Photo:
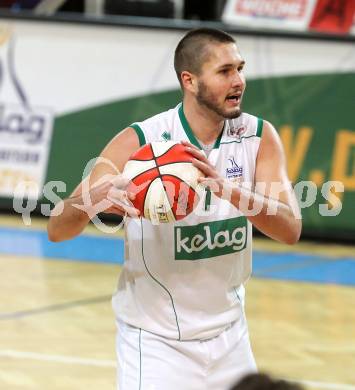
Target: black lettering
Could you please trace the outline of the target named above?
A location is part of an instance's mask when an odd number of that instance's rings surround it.
[[[23,117],[19,114],[13,114],[6,118],[5,125],[3,129],[7,132],[11,134],[20,134],[24,132],[23,123]]]
[[[5,118],[0,115],[0,132],[8,133],[13,136],[18,136],[25,137],[24,141],[28,143],[33,144],[40,142],[43,136],[45,128],[46,121],[45,117],[38,115],[25,116],[20,113],[12,113]]]
[[[10,161],[14,163],[28,163],[35,164],[39,162],[40,158],[40,154],[37,152],[27,152],[29,151],[24,152],[12,150],[0,150],[0,160],[5,161]]]
[[[34,117],[30,117],[27,126],[27,132],[34,136],[32,137],[34,138],[28,139],[29,144],[30,143],[36,143],[40,141],[44,132],[45,120],[43,117],[37,116],[32,116]]]

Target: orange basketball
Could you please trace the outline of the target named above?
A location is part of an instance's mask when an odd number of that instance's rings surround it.
[[[123,174],[131,180],[127,190],[136,194],[136,199],[132,202],[144,218],[148,219],[154,224],[177,221],[180,220],[192,212],[200,197],[199,193],[201,189],[198,185],[198,178],[203,175],[192,163],[193,157],[187,152],[182,144],[171,141],[166,142],[154,142],[143,146],[131,156],[125,166]]]

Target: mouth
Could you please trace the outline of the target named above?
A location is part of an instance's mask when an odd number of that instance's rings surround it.
[[[242,94],[241,95],[241,92],[233,94],[227,96],[226,100],[233,105],[237,105],[240,104]]]

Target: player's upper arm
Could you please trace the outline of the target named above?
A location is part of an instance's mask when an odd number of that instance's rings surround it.
[[[273,197],[278,185],[288,187],[289,181],[287,174],[286,159],[282,144],[279,136],[274,127],[268,122],[264,120],[262,135],[256,162],[255,183],[266,183],[266,188],[265,195]],[[278,200],[289,205],[290,205],[292,194],[292,190],[290,191],[281,191],[278,197]]]
[[[89,189],[96,185],[107,175],[116,175],[122,173],[123,169],[131,154],[140,147],[139,139],[136,132],[132,127],[128,127],[116,135],[105,147],[97,159],[93,168],[87,178],[76,187],[71,196],[77,196],[82,193],[83,183],[87,184],[87,180],[89,180]]]

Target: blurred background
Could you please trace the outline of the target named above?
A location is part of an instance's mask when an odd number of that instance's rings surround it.
[[[254,349],[260,366],[269,372],[298,381],[313,389],[354,390],[355,322],[354,304],[355,262],[355,0],[21,0],[0,0],[0,267],[3,277],[0,288],[0,389],[35,389],[114,388],[114,325],[109,303],[123,259],[123,245],[120,231],[115,239],[90,227],[81,238],[60,244],[48,243],[45,231],[46,219],[54,203],[70,194],[108,141],[123,128],[176,105],[181,101],[181,94],[173,67],[175,45],[190,28],[215,27],[234,35],[246,63],[247,86],[243,110],[272,122],[278,130],[285,149],[289,176],[294,185],[302,211],[303,229],[301,243],[293,250],[260,237],[255,244],[254,277],[249,284],[249,318]]]
[[[88,0],[84,1],[36,0],[2,1],[0,32],[0,106],[1,110],[0,155],[0,208],[12,211],[14,191],[23,180],[34,181],[30,197],[40,201],[33,211],[42,214],[38,205],[53,203],[43,193],[44,184],[54,180],[64,181],[66,189],[61,188],[61,197],[69,194],[80,180],[86,163],[96,156],[109,139],[124,127],[177,104],[182,99],[173,69],[173,54],[176,43],[188,29],[204,26],[211,26],[223,29],[236,37],[241,51],[247,62],[246,73],[248,84],[243,110],[271,121],[278,129],[286,151],[289,175],[294,184],[303,209],[304,237],[351,240],[355,233],[353,208],[355,184],[354,156],[355,140],[353,121],[354,97],[354,1],[304,0],[236,1],[214,0]]]

